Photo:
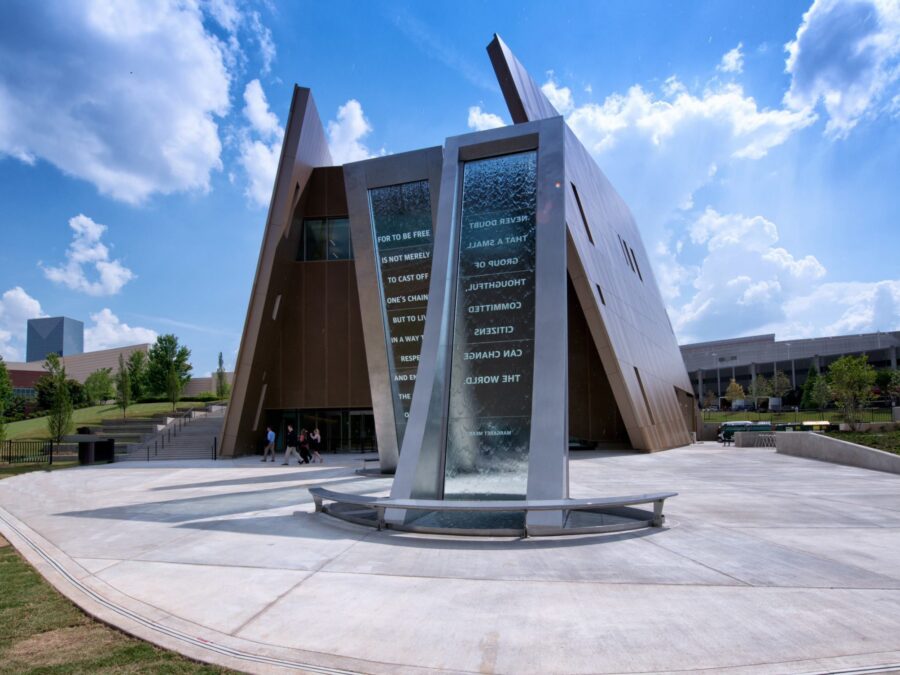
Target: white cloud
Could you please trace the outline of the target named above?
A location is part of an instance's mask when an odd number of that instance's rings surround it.
[[[206,5],[210,14],[220,26],[230,33],[236,33],[243,20],[243,15],[234,0],[206,0]]]
[[[242,132],[239,161],[247,175],[248,183],[244,194],[257,206],[268,206],[274,184],[284,131],[279,124],[277,116],[271,112],[264,92],[258,78],[247,83],[243,96],[245,103],[243,113],[250,126]],[[250,136],[255,135],[261,137],[255,139]]]
[[[253,80],[247,84],[243,95],[245,103],[243,114],[249,124],[240,133],[240,148],[239,161],[247,176],[248,183],[245,193],[252,203],[258,206],[267,206],[270,199],[279,161],[284,132],[278,122],[277,116],[270,111],[268,102],[259,80]],[[369,158],[374,155],[362,141],[373,129],[365,117],[359,100],[351,99],[338,108],[336,119],[328,122],[326,126],[330,152],[335,164],[342,164]]]
[[[338,165],[369,158],[373,156],[365,145],[360,141],[372,131],[370,123],[365,117],[360,103],[355,99],[350,99],[344,105],[339,107],[336,120],[329,121],[327,125],[327,132],[332,160]]]
[[[280,142],[268,144],[258,140],[245,140],[241,146],[241,152],[239,160],[247,175],[248,183],[245,192],[246,196],[257,206],[267,206],[270,200],[277,171],[277,167],[280,155]]]
[[[221,147],[216,118],[228,113],[228,76],[223,43],[204,29],[202,12],[195,3],[162,0],[152,3],[109,3],[96,0],[79,3],[0,4],[0,22],[3,26],[0,44],[0,155],[10,155],[24,161],[45,160],[66,173],[94,184],[101,193],[129,203],[140,203],[152,195],[209,189],[211,172],[221,168]]]
[[[695,94],[674,76],[664,82],[658,95],[636,85],[623,94],[611,94],[601,103],[574,105],[566,120],[632,208],[645,237],[651,241],[665,238],[665,228],[673,215],[693,207],[694,193],[730,164],[762,158],[773,148],[783,144],[790,136],[813,122],[816,116],[807,111],[762,108],[737,83],[715,84]]]
[[[127,282],[135,278],[134,274],[119,261],[110,259],[109,250],[101,239],[107,227],[82,214],[69,219],[69,226],[74,231],[73,239],[66,253],[67,263],[58,267],[42,267],[47,278],[77,291],[96,296],[117,294]],[[89,281],[84,268],[92,264],[97,274],[97,280]]]
[[[482,111],[481,106],[473,106],[468,109],[468,119],[467,124],[469,128],[477,131],[481,131],[506,126],[502,118],[498,115]]]
[[[265,138],[280,138],[283,134],[276,115],[270,111],[268,102],[259,80],[255,79],[247,83],[243,96],[245,103],[243,113],[255,131]]]
[[[705,248],[703,261],[697,269],[683,268],[689,273],[677,279],[678,284],[692,283],[689,300],[681,305],[668,307],[681,343],[722,337],[775,332],[781,339],[893,330],[900,329],[900,279],[875,282],[825,282],[826,268],[813,256],[797,257],[782,247],[776,246],[778,230],[775,224],[760,216],[749,217],[738,214],[721,214],[709,207],[690,226],[691,241]],[[678,265],[678,256],[670,256],[670,262]]]
[[[743,72],[743,56],[742,49],[743,45],[740,41],[737,46],[724,54],[717,69],[722,72],[739,74]]]
[[[560,86],[553,80],[553,71],[548,72],[548,80],[541,88],[542,91],[556,109],[562,115],[568,115],[574,108],[574,102],[570,88],[564,86]]]
[[[108,308],[104,308],[100,312],[89,315],[93,325],[85,326],[84,337],[84,343],[85,351],[94,351],[138,344],[155,342],[157,335],[155,331],[141,327],[133,327],[121,322],[115,314]]]
[[[816,0],[804,16],[795,38],[785,46],[787,52],[786,71],[791,74],[791,84],[784,101],[795,109],[815,107],[821,100],[829,117],[825,133],[836,138],[845,137],[865,114],[873,112],[873,106],[889,93],[900,78],[900,4],[895,0]]]
[[[46,316],[37,300],[28,295],[23,288],[17,286],[4,292],[0,299],[0,356],[9,361],[22,361],[25,357],[25,339],[28,319]]]
[[[838,282],[824,283],[807,293],[791,299],[785,304],[786,321],[774,327],[783,338],[849,334],[867,332],[900,330],[900,279],[874,282]]]
[[[250,23],[251,29],[259,46],[259,50],[262,61],[261,73],[268,74],[271,70],[271,66],[276,57],[277,52],[270,29],[264,25],[258,12],[252,12],[250,15]]]

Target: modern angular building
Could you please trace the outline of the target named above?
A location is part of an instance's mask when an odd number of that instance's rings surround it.
[[[398,471],[396,483],[410,494],[472,493],[481,478],[506,477],[487,491],[540,497],[526,482],[539,474],[553,496],[567,492],[567,451],[571,441],[656,451],[687,444],[696,423],[696,400],[641,238],[630,212],[589,154],[505,44],[496,36],[487,49],[513,120],[512,126],[444,139],[440,146],[334,167],[311,91],[296,86],[236,367],[232,397],[223,432],[224,456],[259,452],[267,424],[283,436],[286,423],[323,430],[327,449],[377,448],[384,472]]]
[[[27,335],[26,358],[27,362],[42,361],[51,353],[55,353],[61,356],[70,356],[83,353],[84,349],[84,326],[83,322],[66,317],[29,319],[27,323]]]

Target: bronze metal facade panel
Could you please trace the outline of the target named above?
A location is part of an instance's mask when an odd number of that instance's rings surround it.
[[[257,451],[267,410],[312,408],[369,407],[368,382],[353,261],[349,260],[301,262],[297,260],[305,218],[347,217],[347,209],[342,167],[332,167],[323,130],[308,89],[296,88],[243,336],[236,369],[234,387],[223,434],[223,457]]]
[[[284,267],[293,257],[283,244],[291,225],[298,194],[303,192],[315,167],[331,165],[331,159],[324,131],[310,90],[295,86],[271,202],[235,369],[235,377],[231,400],[223,427],[221,448],[224,457],[256,450],[254,437],[259,434],[256,417],[261,397],[270,388],[265,386],[278,378],[277,368],[281,333],[272,317],[278,297],[287,298],[286,282],[288,275]]]
[[[349,272],[351,281],[348,285],[348,333],[351,338],[348,342],[348,355],[350,370],[348,407],[372,407],[372,401],[364,335],[363,330],[355,268]]]
[[[557,116],[560,114],[553,106],[527,71],[496,33],[487,50],[514,124],[518,124]]]
[[[628,444],[628,437],[611,388],[574,288],[570,282],[568,291],[569,379],[569,434],[571,439],[616,444]]]
[[[349,399],[349,379],[350,375],[349,362],[349,295],[350,269],[354,263],[348,261],[324,263],[327,268],[326,284],[328,301],[323,328],[326,339],[326,372],[327,386],[325,407],[343,407]],[[316,321],[316,317],[308,317],[309,321]],[[352,280],[355,285],[355,276]]]

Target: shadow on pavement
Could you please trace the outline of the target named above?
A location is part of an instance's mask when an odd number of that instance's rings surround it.
[[[313,501],[307,490],[315,483],[304,485],[219,495],[208,495],[181,499],[133,504],[80,511],[65,512],[57,515],[73,517],[179,523],[208,518],[262,511],[270,509],[308,504]],[[354,493],[361,494],[384,492],[388,486],[377,486],[366,483],[369,488]],[[327,482],[327,487],[344,483],[360,483],[356,477]]]

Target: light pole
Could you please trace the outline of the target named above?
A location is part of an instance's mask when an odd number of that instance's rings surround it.
[[[788,361],[790,362],[792,373],[791,383],[793,389],[796,389],[796,379],[794,362],[791,357],[791,343],[786,343],[787,349]]]
[[[717,400],[717,407],[720,407],[721,391],[720,380],[719,363],[717,357],[717,353],[714,351],[711,355],[715,361],[716,369],[717,388],[716,392]]]

